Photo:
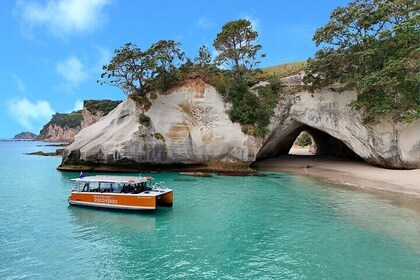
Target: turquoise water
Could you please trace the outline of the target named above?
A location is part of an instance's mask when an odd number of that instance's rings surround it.
[[[116,212],[67,206],[67,198],[73,186],[68,180],[79,173],[62,173],[55,170],[60,161],[59,157],[26,156],[21,153],[39,150],[49,151],[57,148],[39,148],[35,142],[0,142],[0,196],[0,279],[420,279],[420,211],[411,206],[420,203],[415,201],[408,205],[404,200],[371,193],[330,186],[307,178],[272,172],[266,177],[232,177],[190,178],[194,181],[179,181],[187,178],[174,173],[152,174],[158,180],[166,181],[168,187],[174,189],[175,204],[172,209],[163,208],[153,213],[138,213]]]

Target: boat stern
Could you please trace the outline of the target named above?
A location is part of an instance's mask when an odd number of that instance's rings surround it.
[[[173,207],[173,191],[171,190],[167,192],[156,197],[157,205],[157,206],[164,207]]]

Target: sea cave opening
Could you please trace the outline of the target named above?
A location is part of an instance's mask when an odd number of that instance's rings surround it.
[[[257,155],[256,161],[284,156],[317,157],[329,157],[344,158],[358,161],[362,161],[362,159],[342,141],[335,137],[321,130],[301,123],[295,122],[286,129],[274,133],[269,137],[266,140]]]

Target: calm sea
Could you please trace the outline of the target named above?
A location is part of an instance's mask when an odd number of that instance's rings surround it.
[[[331,186],[307,178],[278,173],[270,173],[265,177],[232,177],[190,178],[171,173],[150,174],[160,181],[166,181],[168,187],[174,189],[175,204],[172,209],[161,209],[154,213],[130,213],[68,207],[67,198],[73,186],[68,180],[79,173],[62,173],[55,169],[61,159],[57,157],[26,156],[22,153],[40,150],[49,151],[57,147],[36,147],[37,142],[0,142],[0,279],[420,279],[420,211],[416,209],[417,201],[407,203],[401,198]]]

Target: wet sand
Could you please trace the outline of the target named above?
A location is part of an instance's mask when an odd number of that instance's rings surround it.
[[[365,162],[329,157],[312,156],[307,152],[302,149],[293,151],[294,154],[265,160],[254,163],[252,167],[260,171],[269,171],[288,172],[299,175],[303,175],[317,178],[338,184],[367,189],[377,190],[413,196],[420,198],[420,169],[410,170],[393,170],[376,167]]]

